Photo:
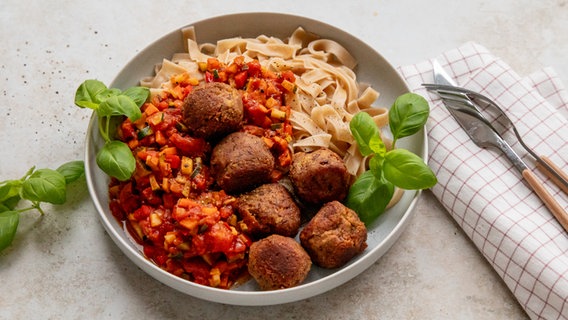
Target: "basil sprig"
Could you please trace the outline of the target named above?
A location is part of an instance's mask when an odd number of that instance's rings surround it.
[[[41,207],[41,203],[49,203],[59,205],[65,203],[67,190],[68,185],[82,177],[84,173],[84,165],[83,161],[72,161],[64,164],[55,170],[49,169],[37,169],[33,166],[21,179],[8,180],[0,182],[0,252],[12,243],[18,226],[20,214],[27,211],[35,209],[43,215],[44,211]],[[23,199],[29,201],[29,206],[21,208],[18,206]]]
[[[389,127],[393,136],[392,150],[388,151],[380,135],[380,130],[369,114],[362,112],[355,115],[350,122],[350,129],[358,145],[360,151],[363,156],[370,156],[369,169],[360,176],[350,188],[346,201],[346,205],[357,212],[362,221],[368,225],[378,217],[383,212],[393,196],[395,187],[408,190],[428,189],[437,183],[436,176],[420,157],[405,149],[395,149],[396,142],[401,138],[416,134],[425,124],[429,115],[429,107],[427,101],[419,95],[412,93],[407,93],[398,97],[389,111]]]
[[[148,88],[140,87],[131,87],[124,91],[114,88],[107,88],[107,86],[98,80],[86,80],[77,88],[75,96],[75,103],[78,107],[91,109],[96,112],[98,119],[98,128],[101,136],[105,141],[103,148],[96,154],[96,161],[99,168],[109,175],[123,181],[129,179],[132,175],[136,166],[136,161],[128,145],[118,140],[114,140],[111,134],[111,118],[114,116],[126,116],[133,122],[141,118],[141,114],[140,107],[144,104],[150,93]]]

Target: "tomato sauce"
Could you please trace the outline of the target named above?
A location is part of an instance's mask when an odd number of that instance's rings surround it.
[[[136,159],[136,171],[128,181],[111,180],[109,187],[110,208],[115,218],[123,223],[130,234],[143,248],[144,255],[166,271],[183,278],[203,285],[226,289],[247,279],[247,255],[252,241],[234,207],[236,198],[217,188],[208,166],[212,145],[203,139],[190,136],[183,122],[183,100],[199,82],[185,73],[170,77],[171,88],[151,98],[141,107],[142,118],[134,123],[125,118],[117,128],[118,138],[128,144]],[[277,165],[272,175],[274,181],[280,179],[287,170],[291,162],[291,154],[288,147],[292,134],[292,127],[289,121],[290,109],[284,98],[295,90],[295,75],[290,71],[276,73],[266,70],[255,60],[245,62],[244,57],[240,56],[227,65],[213,58],[199,65],[206,82],[218,81],[230,84],[241,92],[245,114],[243,130],[262,138],[274,155]]]

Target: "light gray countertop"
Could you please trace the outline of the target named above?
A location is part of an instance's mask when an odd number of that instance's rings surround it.
[[[84,80],[94,77],[108,84],[124,64],[146,46],[164,34],[194,21],[229,13],[256,11],[291,13],[317,19],[341,28],[368,43],[396,66],[418,62],[469,41],[476,41],[506,61],[522,75],[547,65],[553,67],[568,84],[568,4],[565,0],[523,1],[369,1],[299,1],[193,1],[24,1],[2,0],[0,14],[0,88],[2,99],[0,106],[0,180],[20,178],[32,166],[55,168],[64,162],[83,158],[85,135],[90,113],[73,106],[74,89]],[[389,252],[359,276],[335,289],[304,301],[269,307],[238,307],[207,302],[178,292],[158,282],[136,267],[114,244],[100,223],[83,181],[63,206],[45,206],[46,215],[41,218],[37,212],[23,213],[13,246],[0,253],[0,319],[264,319],[269,318],[320,319],[523,319],[527,316],[502,281],[430,192],[424,192],[408,227]]]

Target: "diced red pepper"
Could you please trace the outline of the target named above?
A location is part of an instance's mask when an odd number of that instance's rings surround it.
[[[242,71],[238,73],[234,76],[235,83],[235,87],[238,89],[241,89],[245,87],[246,83],[247,83],[248,75],[247,71]]]
[[[247,63],[247,70],[249,77],[260,77],[262,74],[262,68],[258,60],[253,60]]]
[[[174,146],[180,150],[183,155],[196,156],[200,156],[204,155],[208,148],[208,143],[204,139],[200,138],[196,138],[189,136],[183,136],[178,133],[173,133],[169,138],[169,140]]]
[[[165,161],[169,163],[172,170],[173,169],[177,169],[180,167],[181,161],[180,157],[177,155],[170,154],[166,154],[165,157]]]

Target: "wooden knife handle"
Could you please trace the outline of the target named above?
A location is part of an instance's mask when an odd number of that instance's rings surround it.
[[[568,195],[568,187],[565,183],[561,182],[558,178],[543,165],[537,161],[537,168],[548,177],[559,187]],[[568,183],[568,174],[564,172],[546,156],[540,155],[540,159],[553,169]]]
[[[568,231],[568,214],[563,208],[552,196],[545,188],[541,181],[537,177],[531,170],[525,169],[521,174],[542,201],[543,201],[547,208],[551,211],[553,215],[562,226],[567,233]]]

